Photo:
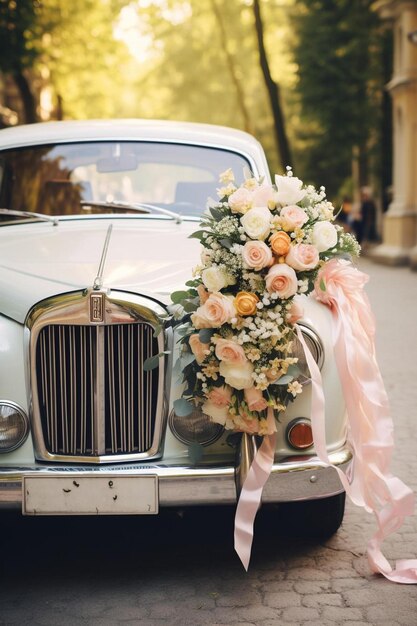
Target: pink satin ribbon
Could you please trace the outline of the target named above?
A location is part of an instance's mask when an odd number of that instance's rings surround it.
[[[253,529],[255,517],[260,506],[263,488],[270,475],[274,459],[276,437],[275,433],[264,436],[261,446],[259,447],[249,470],[241,491],[236,511],[235,519],[234,542],[235,549],[246,571],[248,570],[251,554],[253,538]],[[268,410],[268,421],[274,421],[273,411],[270,407]]]
[[[381,544],[386,537],[400,528],[405,517],[414,514],[414,494],[401,480],[391,475],[389,469],[393,446],[393,425],[389,413],[388,398],[375,356],[374,334],[375,330],[373,317],[368,299],[361,288],[347,296],[341,286],[337,294],[333,294],[331,305],[332,315],[332,328],[336,361],[346,403],[349,427],[349,440],[354,452],[354,473],[351,485],[340,468],[335,468],[347,493],[354,503],[373,513],[377,519],[378,530],[368,544],[368,558],[372,571],[380,573],[393,582],[413,584],[417,583],[417,560],[399,560],[393,569],[381,551]],[[312,381],[311,417],[315,450],[321,461],[327,465],[331,465],[327,454],[325,434],[324,397],[320,371],[303,338],[300,330],[297,326],[297,334],[303,346]]]
[[[347,296],[343,286],[333,288],[332,299],[328,303],[332,311],[332,327],[336,361],[345,399],[349,425],[349,440],[354,452],[354,474],[351,484],[340,468],[335,467],[344,488],[354,503],[375,514],[378,528],[374,536],[369,542],[367,552],[371,570],[382,574],[391,581],[409,584],[417,583],[417,560],[399,560],[393,569],[381,551],[381,544],[386,537],[400,528],[405,517],[414,514],[414,494],[403,482],[389,473],[389,469],[393,445],[393,425],[389,413],[388,399],[375,355],[374,335],[375,331],[373,316],[367,297],[362,288],[350,290]],[[265,437],[255,457],[242,488],[235,516],[235,548],[246,570],[249,565],[253,536],[253,524],[261,502],[262,490],[270,474],[274,459],[275,445],[275,434]],[[296,325],[296,332],[304,350],[312,381],[311,418],[315,451],[319,459],[327,466],[331,466],[326,446],[325,425],[325,401],[320,370],[306,344],[300,329]],[[352,268],[357,277],[363,274]],[[272,409],[267,416],[271,419]]]

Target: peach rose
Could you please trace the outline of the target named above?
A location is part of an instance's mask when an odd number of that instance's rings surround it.
[[[288,252],[290,248],[291,239],[287,233],[283,231],[279,231],[272,235],[269,241],[269,243],[274,254],[278,256],[285,256]]]
[[[239,364],[244,363],[247,359],[244,351],[241,345],[240,345],[234,341],[222,338],[219,338],[216,343],[215,354],[218,359],[223,362],[233,364]]]
[[[250,411],[261,411],[267,408],[268,404],[266,400],[263,396],[262,391],[255,387],[251,387],[244,390],[244,396],[247,404]]]
[[[249,434],[257,434],[259,425],[259,420],[243,413],[235,416],[233,422],[234,420],[234,428],[241,432],[245,432]]]
[[[194,333],[189,338],[189,344],[190,348],[194,355],[198,364],[202,363],[207,355],[207,351],[209,350],[210,345],[207,343],[202,343],[199,338],[199,333]]]
[[[238,293],[235,298],[235,306],[237,311],[239,315],[243,316],[247,316],[255,314],[257,310],[256,306],[260,299],[254,293],[248,292],[243,291]]]
[[[191,319],[193,326],[198,329],[205,328],[217,328],[230,321],[236,314],[236,310],[233,303],[233,299],[225,295],[218,292],[211,293],[204,305],[202,305],[192,314]]]
[[[297,276],[293,268],[284,263],[280,263],[273,266],[269,271],[266,277],[266,287],[269,292],[272,293],[276,292],[280,298],[285,299],[294,295],[297,291]]]
[[[296,229],[296,228],[300,228],[308,221],[308,217],[305,211],[296,205],[290,205],[285,207],[280,211],[281,223],[282,227],[287,231],[292,231]]]
[[[244,263],[247,267],[258,271],[270,265],[273,260],[272,254],[270,248],[262,241],[247,241],[243,247],[242,252],[242,258]]]
[[[315,246],[308,244],[297,244],[292,246],[286,257],[286,262],[288,265],[296,270],[302,271],[312,269],[316,267],[319,261],[319,254]]]
[[[291,324],[295,324],[298,320],[302,318],[304,314],[304,310],[300,303],[295,300],[294,300],[289,311],[287,315],[287,321]]]
[[[234,192],[229,196],[228,201],[232,213],[239,213],[243,214],[247,212],[252,206],[252,194],[247,188],[241,187]]]
[[[216,406],[221,407],[229,406],[231,401],[232,395],[232,390],[230,386],[226,385],[223,385],[218,387],[213,387],[210,391],[208,395],[208,400]]]
[[[201,304],[204,304],[207,300],[209,296],[209,292],[208,292],[203,284],[199,284],[201,285],[198,285],[197,290],[200,300]]]

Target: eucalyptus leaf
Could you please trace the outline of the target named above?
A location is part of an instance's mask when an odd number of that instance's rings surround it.
[[[189,444],[188,449],[188,454],[190,461],[194,464],[200,462],[203,456],[203,449],[202,445],[196,442]]]
[[[205,232],[207,235],[207,231],[203,230],[198,230],[200,231],[196,231],[189,235],[188,238],[195,238],[201,240],[203,237]]]
[[[178,417],[185,417],[189,415],[193,412],[194,408],[193,404],[192,404],[185,399],[181,398],[176,400],[173,402],[175,412]]]
[[[189,352],[185,352],[187,353],[182,354],[180,358],[181,369],[182,368],[183,369],[195,361],[195,357],[193,353]]]
[[[224,239],[220,239],[219,242],[222,246],[230,250],[233,244],[231,240],[228,238],[222,238]]]
[[[223,211],[213,207],[212,206],[209,210],[212,216],[216,221],[221,220],[224,216],[224,215]]]
[[[214,334],[214,330],[210,329],[201,329],[199,332],[199,338],[202,343],[209,343],[213,334]]]
[[[191,313],[197,310],[198,306],[198,304],[193,300],[186,300],[183,304],[184,309],[187,313]]]
[[[159,364],[159,359],[164,356],[170,354],[169,350],[161,352],[160,353],[151,357],[149,357],[144,361],[143,366],[144,371],[149,371],[156,368]]]
[[[297,378],[300,376],[301,372],[300,368],[296,365],[290,365],[287,371],[287,375],[293,377],[293,378]]]
[[[281,376],[274,384],[279,385],[287,385],[293,381],[294,379],[294,377],[290,375],[286,374],[288,375]]]
[[[181,304],[183,300],[187,299],[190,295],[188,291],[176,291],[171,294],[171,299],[174,304]]]

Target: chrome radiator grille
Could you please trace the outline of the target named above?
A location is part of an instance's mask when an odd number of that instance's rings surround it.
[[[153,336],[153,327],[146,323],[129,323],[98,326],[53,324],[43,327],[39,334],[36,347],[36,376],[40,418],[46,450],[51,454],[84,457],[102,455],[136,454],[145,452],[151,448],[155,430],[159,377],[158,368],[149,372],[144,371],[143,366],[145,359],[158,353],[158,341]]]

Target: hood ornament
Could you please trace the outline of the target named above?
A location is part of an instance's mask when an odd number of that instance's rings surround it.
[[[94,280],[93,287],[94,291],[98,291],[102,288],[103,284],[103,277],[104,267],[107,255],[110,240],[112,232],[113,226],[111,223],[108,228],[104,244],[100,262],[98,270],[98,274]]]
[[[94,278],[93,288],[90,292],[89,302],[90,318],[91,323],[104,323],[105,299],[105,294],[102,290],[103,282],[103,273],[113,227],[112,223],[108,228],[103,248],[97,275],[95,279]]]

